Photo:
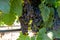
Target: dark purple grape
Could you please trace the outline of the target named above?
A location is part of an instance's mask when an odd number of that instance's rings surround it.
[[[25,22],[23,17],[20,17],[19,20],[21,24],[21,29],[23,34],[26,34],[28,31],[28,26]]]
[[[41,14],[41,13],[38,7],[34,7],[35,16],[36,14],[37,16],[38,18]]]
[[[53,30],[58,30],[60,27],[60,19],[58,15],[57,8],[54,8],[54,25]]]
[[[41,0],[29,0],[31,3],[31,5],[37,7],[41,2]]]
[[[57,10],[57,8],[54,8],[54,18],[57,19],[59,18]]]
[[[60,19],[56,20],[54,23],[54,27],[53,28],[54,30],[58,30],[60,27]]]
[[[33,25],[35,24],[31,24],[31,28],[33,32],[37,32],[37,30],[36,26]]]
[[[28,19],[30,18],[26,16],[28,15],[27,10],[29,5],[27,0],[24,0],[24,3],[22,15],[23,16],[19,17],[19,20],[21,24],[21,30],[23,34],[27,34],[28,32],[28,24],[30,19]]]

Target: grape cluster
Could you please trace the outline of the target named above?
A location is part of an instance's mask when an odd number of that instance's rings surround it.
[[[28,24],[30,20],[33,20],[31,24],[30,25],[30,26],[32,30],[32,32],[37,32],[39,30],[40,26],[43,21],[41,16],[40,13],[41,13],[38,6],[40,3],[40,1],[38,0],[24,0],[24,2],[23,11],[21,12],[23,12],[21,17],[19,17],[19,20],[21,24],[21,29],[23,34],[28,34],[28,25],[30,24]]]

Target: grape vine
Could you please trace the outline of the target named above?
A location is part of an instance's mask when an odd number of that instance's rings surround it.
[[[7,1],[3,0],[0,0],[0,25],[3,24],[5,24],[9,26],[13,24],[16,19],[17,19],[17,21],[19,21],[21,25],[21,32],[23,32],[19,34],[21,34],[17,40],[31,40],[29,39],[34,40],[59,40],[60,38],[60,0],[5,0]],[[28,32],[31,30],[32,33],[34,34],[33,37],[29,37],[28,35],[30,34]],[[50,37],[48,36],[49,34],[50,32],[52,36]],[[18,18],[16,18],[16,17],[17,17]],[[30,28],[30,29],[29,30],[29,28]]]

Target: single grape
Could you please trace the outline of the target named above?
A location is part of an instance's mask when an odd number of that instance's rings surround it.
[[[19,20],[21,24],[21,29],[23,34],[26,34],[28,31],[28,26],[29,25],[25,24],[25,22],[23,17],[20,17]]]
[[[29,0],[32,6],[38,7],[38,6],[41,2],[41,0]]]

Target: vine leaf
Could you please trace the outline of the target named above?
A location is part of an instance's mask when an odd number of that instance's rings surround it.
[[[53,30],[54,38],[60,38],[60,28],[57,30]]]
[[[44,22],[48,21],[49,16],[50,12],[50,9],[46,6],[43,4],[42,4],[38,7],[40,8],[42,17]]]
[[[46,0],[46,3],[51,5],[55,5],[55,4],[57,0]]]
[[[30,40],[29,36],[21,34],[23,33],[21,31],[19,38],[16,40]]]
[[[32,39],[30,40],[36,40],[36,37],[34,36],[30,38]]]
[[[15,13],[19,16],[23,15],[22,14],[22,0],[10,0],[10,10]]]
[[[60,38],[60,20],[57,20],[56,24],[57,23],[57,25],[55,24],[53,28],[53,33],[54,33],[54,36],[55,38]],[[57,22],[58,22],[58,23]]]
[[[46,32],[46,28],[41,28],[43,29],[40,29],[38,34],[36,40],[52,40],[47,36]]]
[[[8,14],[4,14],[3,17],[3,22],[7,25],[12,25],[14,22],[16,18],[15,14],[14,13],[10,13]]]
[[[47,22],[45,22],[45,26],[48,27],[52,27],[53,26],[53,22],[54,16],[53,17],[54,13],[54,9],[52,8],[50,8],[50,14],[49,18]]]
[[[3,13],[4,12],[0,11],[0,26],[4,24],[3,21]]]
[[[54,9],[52,8],[50,8],[50,14],[49,19],[47,25],[48,23],[48,27],[52,27],[53,23],[54,16],[53,18],[54,13]]]
[[[0,0],[0,9],[3,13],[3,17],[2,15],[3,18],[1,20],[3,19],[3,22],[7,25],[12,25],[14,22],[16,18],[16,15],[21,16],[22,14],[22,0]]]
[[[60,17],[60,7],[57,8],[57,9],[59,17]]]

